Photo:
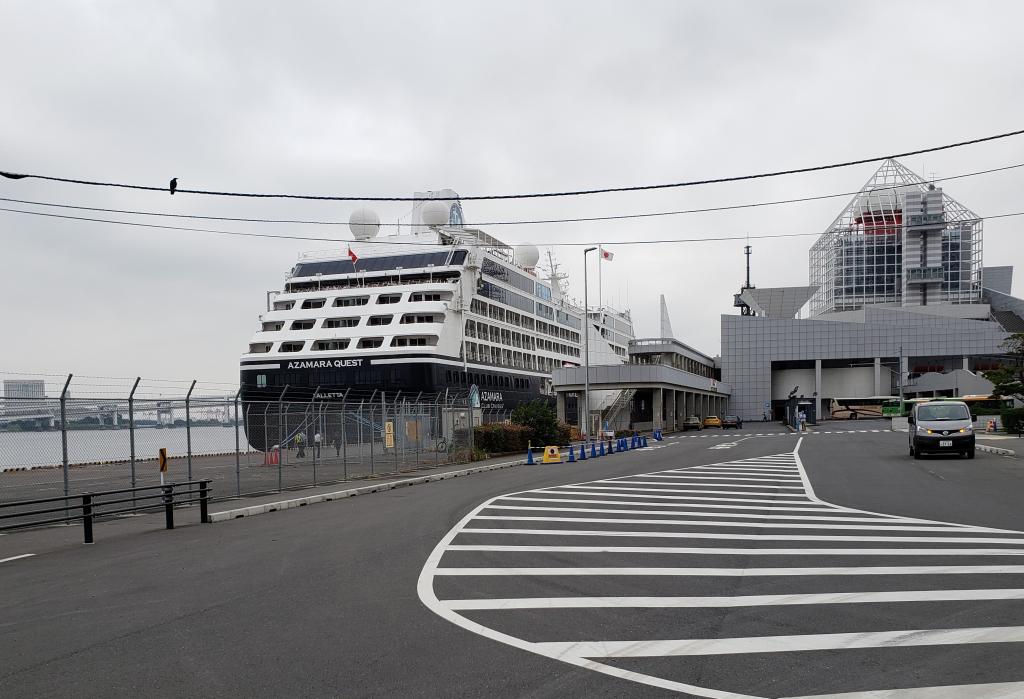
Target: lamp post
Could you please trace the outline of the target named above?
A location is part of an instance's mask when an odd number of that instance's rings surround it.
[[[581,422],[584,427],[584,434],[590,437],[589,370],[590,366],[589,357],[589,336],[590,326],[588,300],[587,253],[597,249],[597,247],[590,247],[583,250],[584,262],[584,331],[583,335],[585,372],[583,408],[584,406],[584,417]]]

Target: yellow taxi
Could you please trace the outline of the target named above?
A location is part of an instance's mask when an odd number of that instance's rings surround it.
[[[705,417],[703,421],[703,425],[705,428],[710,427],[717,427],[721,428],[722,424],[721,419],[716,416],[710,415]]]

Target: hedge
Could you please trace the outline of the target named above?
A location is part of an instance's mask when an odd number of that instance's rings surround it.
[[[477,448],[489,453],[501,453],[526,451],[532,443],[535,448],[547,446],[535,437],[534,430],[524,425],[499,423],[494,423],[474,427],[474,443]],[[565,423],[557,423],[557,446],[564,446],[570,443],[572,435],[572,427]]]
[[[1001,411],[1000,415],[1003,428],[1007,433],[1018,433],[1024,426],[1024,408],[1015,408]]]

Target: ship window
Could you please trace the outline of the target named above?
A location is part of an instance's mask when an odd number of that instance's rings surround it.
[[[267,332],[279,331],[283,329],[284,325],[284,321],[269,321],[262,324],[262,331]]]
[[[357,347],[361,349],[367,349],[378,348],[383,345],[383,338],[379,337],[369,337],[360,339]]]
[[[345,328],[356,327],[359,322],[359,317],[339,317],[337,318],[326,318],[322,326],[326,329],[331,328]]]
[[[442,301],[442,296],[441,292],[415,292],[410,295],[410,302],[440,301]]]
[[[267,375],[261,374],[256,376],[256,384],[258,388],[265,388],[267,385]]]
[[[288,300],[286,301],[275,301],[273,305],[273,310],[291,310],[295,304],[295,300]]]
[[[322,340],[315,342],[312,349],[315,351],[319,351],[342,350],[347,349],[351,341],[347,339],[335,340]]]
[[[347,307],[368,305],[369,296],[353,296],[351,297],[339,297],[334,299],[333,306],[336,307]]]
[[[393,315],[380,315],[376,316],[370,316],[367,324],[370,326],[378,326],[389,325],[393,319]]]
[[[304,300],[301,306],[302,309],[316,309],[324,307],[326,302],[326,298],[314,298]]]
[[[431,323],[442,322],[441,316],[430,314],[426,315],[422,314],[406,314],[402,316],[400,323],[403,324],[426,323]],[[471,335],[472,331],[469,327],[466,333]]]
[[[415,347],[436,346],[438,337],[434,336],[400,336],[392,339],[391,344],[392,347]]]
[[[253,343],[249,345],[249,353],[265,353],[269,352],[272,345],[272,343]]]
[[[401,294],[380,294],[377,299],[377,304],[392,304],[399,303],[401,299]]]
[[[290,330],[308,330],[313,328],[316,322],[315,320],[311,319],[304,319],[302,320],[294,320],[291,324]]]
[[[302,350],[305,342],[282,342],[279,348],[279,352],[298,352]]]

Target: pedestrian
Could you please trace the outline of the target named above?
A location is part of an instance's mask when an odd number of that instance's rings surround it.
[[[295,434],[294,441],[297,448],[297,458],[304,458],[305,454],[304,448],[305,448],[302,432]]]
[[[321,444],[321,435],[318,430],[314,436],[314,454],[316,458],[320,458]]]
[[[333,444],[336,450],[336,454],[339,458],[341,455],[341,439],[336,435],[333,440]]]
[[[765,412],[763,412],[762,417],[762,422],[767,422],[767,413]]]

